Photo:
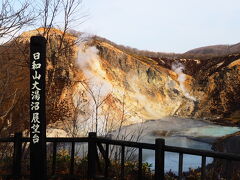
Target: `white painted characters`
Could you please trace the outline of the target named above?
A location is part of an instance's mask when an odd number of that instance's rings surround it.
[[[31,65],[31,69],[35,71],[34,72],[32,76],[31,75],[33,82],[31,85],[31,109],[32,113],[31,126],[31,132],[33,135],[32,141],[34,144],[39,143],[39,139],[40,129],[39,131],[40,125],[40,120],[39,122],[40,117],[39,117],[40,115],[38,111],[40,110],[40,103],[41,95],[40,90],[41,92],[40,84],[39,80],[40,81],[42,76],[39,71],[42,65],[41,62],[37,61],[40,59],[41,54],[39,52],[33,53],[33,59],[34,59]]]
[[[38,52],[34,53],[33,56],[34,60],[39,60],[40,58],[40,53]]]

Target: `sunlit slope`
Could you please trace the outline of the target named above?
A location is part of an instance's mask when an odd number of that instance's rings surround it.
[[[47,118],[49,125],[56,123],[58,127],[63,126],[63,121],[67,121],[75,117],[79,117],[79,119],[90,119],[89,114],[92,114],[93,99],[89,93],[89,89],[96,93],[93,95],[105,100],[99,112],[99,119],[110,118],[116,124],[123,121],[124,125],[138,122],[149,119],[158,119],[167,116],[174,116],[200,118],[208,118],[219,123],[226,124],[239,124],[240,96],[239,92],[240,86],[240,54],[234,54],[218,57],[210,58],[206,56],[199,58],[190,58],[186,55],[145,52],[117,45],[101,38],[94,37],[84,38],[68,33],[65,35],[61,50],[58,48],[61,40],[62,32],[56,29],[51,29],[47,35],[48,40],[47,49]],[[8,123],[1,125],[11,127],[13,131],[28,128],[29,76],[29,40],[32,35],[42,35],[45,29],[41,28],[36,30],[24,33],[18,38],[0,48],[1,52],[1,70],[0,75],[2,83],[6,82],[9,88],[7,92],[0,89],[2,95],[8,97],[1,105],[0,110],[0,114],[7,118]],[[76,108],[79,102],[81,104],[80,109]],[[107,117],[106,112],[111,112]],[[77,109],[79,114],[75,115]],[[21,126],[17,125],[21,121]],[[12,95],[16,92],[16,96]]]

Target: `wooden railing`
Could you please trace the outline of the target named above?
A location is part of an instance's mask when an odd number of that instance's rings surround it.
[[[209,157],[222,159],[226,160],[228,164],[226,167],[227,174],[226,178],[230,180],[231,178],[231,165],[232,161],[240,161],[240,155],[210,151],[170,146],[165,145],[164,139],[156,139],[154,144],[135,142],[119,140],[108,139],[108,138],[97,137],[95,133],[89,133],[89,137],[75,138],[47,138],[46,141],[51,142],[53,146],[52,155],[52,164],[51,171],[47,173],[49,177],[56,175],[56,163],[57,147],[59,143],[71,143],[70,164],[69,176],[73,176],[75,167],[74,159],[76,143],[88,143],[88,151],[87,155],[88,163],[87,179],[97,179],[97,164],[99,160],[98,151],[100,152],[104,160],[104,169],[102,174],[104,179],[109,179],[109,169],[111,166],[110,156],[109,155],[110,151],[109,146],[121,146],[120,175],[120,179],[124,179],[125,175],[124,173],[125,157],[125,152],[127,147],[138,149],[138,178],[139,180],[143,179],[142,165],[143,161],[143,150],[151,150],[155,151],[155,179],[160,180],[164,180],[164,164],[165,152],[170,152],[179,153],[178,175],[178,179],[182,179],[183,173],[183,155],[186,154],[201,156],[202,159],[201,164],[201,178],[202,180],[206,179],[206,158]],[[0,142],[10,143],[14,143],[13,158],[13,166],[12,173],[7,175],[0,175],[5,176],[12,178],[18,179],[22,176],[21,172],[22,150],[22,144],[25,142],[30,142],[30,138],[22,137],[22,133],[17,133],[14,137],[8,138],[0,138]]]

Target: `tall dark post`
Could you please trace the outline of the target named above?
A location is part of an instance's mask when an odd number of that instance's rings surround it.
[[[45,102],[45,88],[46,54],[46,39],[41,36],[32,36],[30,42],[30,140],[30,174],[31,180],[43,180],[47,179],[46,164],[46,125]]]
[[[22,149],[22,133],[16,133],[14,137],[14,144],[13,161],[13,173],[14,179],[20,179],[21,177],[21,165]]]
[[[97,137],[95,132],[90,132],[88,138],[89,136],[88,147],[88,179],[92,179],[96,178],[96,167],[97,159],[96,138]]]
[[[156,149],[155,150],[155,180],[164,180],[164,156],[165,140],[163,139],[156,139],[155,142]]]

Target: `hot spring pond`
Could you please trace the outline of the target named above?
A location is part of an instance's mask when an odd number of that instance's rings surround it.
[[[120,132],[120,136],[124,136],[128,135],[129,138],[133,133],[135,137],[140,134],[140,141],[148,143],[154,143],[156,138],[164,138],[166,142],[166,145],[173,146],[190,148],[207,150],[211,150],[212,144],[216,139],[225,135],[234,133],[240,130],[238,127],[229,127],[225,126],[215,125],[211,123],[199,120],[177,118],[173,117],[169,117],[158,120],[150,120],[140,124],[136,124],[128,126],[122,128]],[[165,157],[165,172],[170,170],[177,173],[178,169],[178,160],[179,156],[178,153],[174,153],[166,152]],[[183,165],[184,163],[183,170],[187,171],[191,168],[195,168],[200,167],[201,163],[201,156],[185,155],[184,153]],[[148,150],[143,150],[143,161],[147,162],[152,164],[152,168],[154,169],[154,151]],[[207,158],[207,163],[211,163],[213,158]],[[118,131],[113,132],[113,136],[117,136]]]

